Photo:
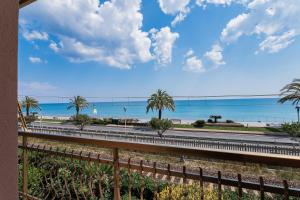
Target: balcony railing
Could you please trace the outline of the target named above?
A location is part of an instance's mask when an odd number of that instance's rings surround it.
[[[300,199],[300,191],[295,184],[292,188],[285,179],[280,183],[268,183],[263,177],[258,177],[257,181],[248,179],[238,173],[235,177],[229,177],[219,171],[214,174],[207,174],[202,168],[190,169],[184,166],[172,165],[166,165],[156,162],[151,163],[142,159],[126,158],[122,156],[124,151],[134,152],[131,156],[138,152],[169,156],[185,156],[190,159],[204,158],[251,163],[300,168],[300,157],[254,153],[247,153],[202,149],[187,148],[154,144],[145,144],[117,141],[110,141],[98,139],[38,133],[18,132],[23,139],[19,146],[20,152],[19,172],[20,198],[25,199],[219,199],[293,199]]]

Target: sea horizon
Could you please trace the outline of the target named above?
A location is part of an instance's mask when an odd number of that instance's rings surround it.
[[[206,99],[196,100],[192,99],[184,100],[179,99],[175,101],[176,111],[172,112],[168,110],[163,110],[163,118],[176,119],[191,121],[200,119],[207,120],[210,115],[221,115],[223,120],[232,120],[240,122],[270,122],[279,123],[296,121],[297,117],[295,109],[291,103],[283,104],[278,104],[278,98],[232,98],[226,99]],[[147,103],[146,100],[129,100],[127,101],[113,101],[89,102],[89,107],[82,110],[81,113],[90,115],[91,117],[112,118],[134,118],[142,120],[147,120],[157,116],[157,112],[153,111],[146,112],[146,107]],[[39,115],[46,116],[69,117],[75,114],[74,109],[67,110],[68,103],[65,102],[61,103],[40,103],[41,110],[31,110],[34,112],[38,112]],[[126,108],[126,112],[124,111],[124,107]],[[95,113],[95,108],[98,113]]]

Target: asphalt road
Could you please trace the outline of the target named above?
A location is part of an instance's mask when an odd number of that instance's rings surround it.
[[[299,142],[294,140],[292,137],[284,136],[266,135],[242,133],[243,134],[233,133],[208,132],[202,131],[197,132],[191,131],[181,131],[169,130],[164,134],[166,135],[183,136],[200,137],[217,139],[222,139],[243,140],[247,141],[270,142],[275,142],[288,143],[299,144]],[[94,130],[103,131],[109,131],[128,132],[132,132],[142,134],[152,134],[156,135],[157,133],[153,131],[146,128],[126,128],[122,127],[100,126],[86,126],[86,128]],[[45,123],[41,123],[43,124],[42,125],[61,128],[77,128],[77,127],[71,124],[61,124]],[[39,127],[41,124],[39,123],[34,123],[35,126]]]

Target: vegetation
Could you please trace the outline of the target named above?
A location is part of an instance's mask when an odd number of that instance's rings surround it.
[[[197,128],[200,128],[204,127],[205,123],[205,121],[203,120],[198,120],[196,121],[195,121],[192,125]]]
[[[158,110],[158,119],[161,119],[162,117],[162,111],[165,109],[172,110],[170,111],[175,111],[175,104],[172,97],[167,94],[167,92],[160,89],[155,93],[154,94],[153,93],[147,101],[148,104],[146,108],[146,113],[148,113],[150,109],[151,110]]]
[[[91,119],[88,115],[84,114],[79,114],[77,115],[72,117],[72,120],[75,125],[79,127],[80,130],[83,130],[85,126],[91,123]]]
[[[91,124],[94,125],[106,125],[112,122],[112,119],[110,118],[99,119],[97,118],[91,118]]]
[[[40,152],[35,152],[29,151],[28,182],[28,193],[31,195],[41,199],[100,199],[113,200],[113,168],[109,165],[105,165],[95,162],[83,161],[65,157],[53,156]],[[174,182],[170,184],[159,179],[154,179],[145,175],[141,175],[138,171],[129,173],[128,170],[120,169],[120,189],[122,200],[129,200],[129,187],[131,187],[131,199],[134,200],[140,199],[141,195],[141,189],[143,186],[143,199],[177,200],[190,199],[200,199],[201,190],[198,182],[183,184]],[[210,185],[204,184],[204,192],[203,190],[204,199],[211,200],[218,200],[217,188]],[[223,200],[238,200],[238,196],[237,191],[233,191],[227,187],[223,187],[221,196]],[[256,200],[260,199],[259,194],[255,193],[248,189],[243,195],[242,200]],[[279,200],[284,199],[282,195],[266,195],[265,200]],[[19,176],[19,190],[22,191],[22,176]],[[22,174],[22,161],[19,164],[19,174]],[[290,200],[298,199],[290,197]]]
[[[282,125],[282,129],[285,133],[286,132],[292,136],[296,137],[300,137],[300,123],[286,123]]]
[[[152,118],[149,123],[150,127],[158,133],[159,137],[162,137],[163,133],[165,132],[173,126],[172,122],[170,121],[172,120],[164,119]]]
[[[282,132],[284,131],[280,128],[264,127],[240,127],[222,126],[209,126],[205,125],[202,127],[200,127],[200,129],[204,129],[219,130],[224,130],[241,131],[249,131],[262,132],[271,133],[269,132],[276,133]],[[192,128],[190,129],[198,128],[190,124],[174,124],[174,127],[177,128]]]
[[[212,119],[214,123],[217,123],[219,118],[220,119],[223,117],[219,115],[212,115],[208,118]]]
[[[39,104],[37,100],[31,97],[27,96],[25,96],[25,98],[22,102],[22,107],[24,107],[26,111],[26,116],[29,116],[30,114],[30,109],[32,108],[40,110],[42,109],[39,106]]]
[[[32,115],[28,115],[30,116],[26,116],[24,117],[26,124],[29,124],[37,120],[37,117]]]
[[[74,96],[74,98],[69,100],[71,101],[70,102],[68,107],[67,108],[68,110],[74,108],[75,108],[76,114],[76,116],[78,116],[80,111],[85,108],[88,107],[88,103],[86,99],[84,97],[80,96]]]
[[[299,119],[299,114],[300,108],[298,105],[298,104],[300,101],[300,79],[295,79],[291,82],[293,83],[288,84],[284,87],[281,90],[281,97],[278,102],[280,103],[284,103],[290,101],[291,101],[293,105],[296,105],[297,112],[298,118],[298,123],[300,122]]]

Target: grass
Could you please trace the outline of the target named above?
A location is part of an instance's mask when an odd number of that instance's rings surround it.
[[[179,125],[174,125],[175,128],[185,128],[198,129],[202,129],[219,130],[227,130],[244,131],[252,131],[263,132],[267,132],[278,133],[283,131],[279,128],[265,127],[236,127],[218,126],[207,126],[207,125],[201,128],[197,128],[192,125],[186,124],[177,124]]]

